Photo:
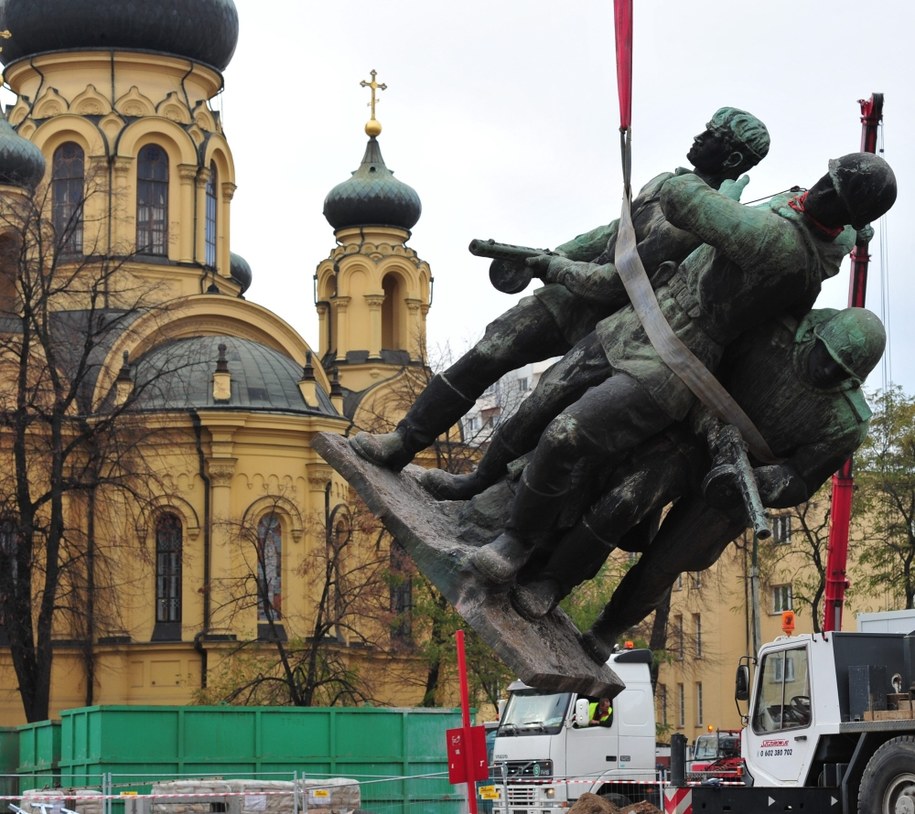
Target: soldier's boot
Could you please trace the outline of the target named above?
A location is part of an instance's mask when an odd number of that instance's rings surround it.
[[[398,472],[411,461],[418,452],[430,445],[435,438],[457,422],[476,402],[465,396],[441,375],[437,374],[430,381],[405,416],[392,432],[379,434],[361,432],[349,440],[351,447],[362,457],[378,465]]]
[[[519,571],[527,562],[537,545],[541,543],[550,535],[567,491],[545,493],[537,490],[530,485],[525,472],[520,479],[510,518],[503,533],[492,542],[474,551],[470,558],[470,563],[487,580],[498,585],[504,585],[512,582]]]
[[[614,542],[600,537],[585,518],[584,518],[565,534],[545,566],[529,581],[513,586],[510,592],[510,599],[514,608],[519,614],[530,621],[540,619],[548,613],[578,585],[596,575],[609,553],[616,547]]]
[[[497,432],[492,439],[489,446],[475,469],[470,473],[456,474],[438,469],[427,469],[418,476],[419,484],[430,494],[438,500],[466,500],[482,492],[497,481],[505,474],[508,464],[521,455],[510,448]]]
[[[612,653],[618,638],[623,631],[613,621],[608,611],[610,606],[606,606],[587,632],[583,633],[582,644],[585,651],[593,661],[599,664],[604,664]]]

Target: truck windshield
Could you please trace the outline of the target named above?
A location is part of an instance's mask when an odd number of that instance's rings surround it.
[[[725,757],[739,756],[740,752],[739,738],[732,735],[708,734],[697,737],[694,745],[693,758],[697,760],[707,759],[714,759]]]
[[[761,663],[758,676],[758,687],[752,721],[754,731],[759,734],[809,726],[811,722],[811,711],[808,672],[808,658],[806,648],[776,651],[766,654]]]
[[[571,693],[557,693],[547,694],[531,690],[521,690],[511,694],[500,724],[499,736],[512,735],[555,734],[560,730],[565,719],[571,698]]]

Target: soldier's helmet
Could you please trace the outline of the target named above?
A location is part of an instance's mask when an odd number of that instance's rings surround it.
[[[870,153],[851,153],[836,159],[831,159],[828,164],[828,174],[836,190],[848,213],[847,221],[857,230],[877,219],[888,211],[895,201],[897,193],[896,179],[893,170],[885,160],[878,156]]]
[[[878,363],[884,351],[886,343],[886,334],[883,324],[874,313],[866,309],[853,307],[838,311],[833,316],[814,327],[813,333],[823,344],[833,360],[857,382],[861,384]]]

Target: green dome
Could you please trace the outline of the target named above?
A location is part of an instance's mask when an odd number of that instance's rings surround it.
[[[377,225],[395,226],[409,231],[419,219],[422,207],[418,194],[413,188],[393,177],[393,172],[385,166],[377,140],[370,137],[362,162],[351,178],[335,186],[325,198],[323,213],[330,225],[336,230],[354,226]]]
[[[0,183],[30,189],[34,189],[43,177],[46,167],[45,160],[39,148],[17,134],[4,116],[0,115]]]
[[[0,0],[0,28],[11,31],[12,37],[3,43],[2,61],[6,64],[43,52],[94,49],[116,49],[150,51],[182,56],[224,70],[231,59],[237,43],[239,30],[238,14],[233,0]]]

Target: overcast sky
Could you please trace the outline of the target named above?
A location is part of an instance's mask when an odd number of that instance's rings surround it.
[[[247,297],[274,310],[317,346],[312,280],[315,268],[334,246],[333,231],[321,215],[325,194],[357,168],[365,148],[369,93],[360,84],[374,67],[387,89],[379,94],[380,142],[387,167],[419,193],[424,208],[409,243],[432,268],[435,295],[429,317],[430,349],[448,345],[457,353],[479,337],[487,322],[515,301],[488,286],[487,261],[469,256],[465,247],[475,236],[546,248],[618,216],[621,196],[617,101],[611,0],[462,0],[456,4],[420,0],[342,0],[314,3],[297,0],[237,0],[241,34],[218,105],[235,158],[238,188],[233,202],[232,249],[250,262],[255,279]],[[881,145],[897,176],[900,196],[873,241],[867,304],[885,320],[891,337],[885,372],[870,377],[870,389],[892,380],[915,394],[915,321],[911,314],[915,282],[911,269],[915,237],[915,86],[911,74],[915,5],[905,0],[857,1],[768,0],[751,4],[732,0],[634,0],[633,183],[637,187],[659,172],[683,165],[691,140],[720,105],[745,108],[765,121],[773,138],[769,157],[752,172],[744,201],[815,182],[826,170],[826,159],[860,149],[860,99],[882,91],[886,103]],[[848,265],[825,287],[818,304],[843,308],[848,298]]]

